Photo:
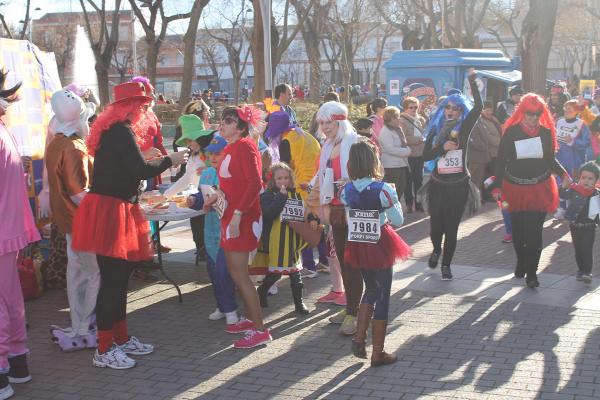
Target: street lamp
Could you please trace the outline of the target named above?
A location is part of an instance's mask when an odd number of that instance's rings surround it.
[[[271,0],[260,0],[260,9],[262,17],[263,26],[264,58],[265,80],[265,97],[272,97],[273,80],[272,71],[271,44]]]
[[[31,16],[30,16],[28,20],[29,22],[29,42],[33,43],[32,37],[33,33],[33,11]],[[34,12],[41,11],[41,9],[40,7],[36,7],[34,10]],[[26,21],[24,20],[20,20],[19,23],[25,24]],[[0,3],[0,5],[4,5],[4,3]]]

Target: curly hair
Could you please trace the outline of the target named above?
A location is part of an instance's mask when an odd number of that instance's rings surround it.
[[[148,104],[148,100],[129,100],[131,101],[108,105],[97,118],[92,125],[88,136],[86,142],[89,153],[94,156],[96,151],[99,147],[103,133],[110,129],[115,123],[128,121],[131,122],[131,128],[135,134],[138,144],[143,143],[148,130],[149,118],[146,117],[145,112],[139,111],[143,105]],[[140,113],[134,122],[129,120],[130,114],[135,114]]]
[[[557,149],[558,144],[556,138],[556,132],[554,120],[547,104],[542,97],[534,93],[527,93],[522,98],[512,115],[506,120],[503,126],[503,134],[511,126],[520,124],[524,118],[526,112],[541,112],[540,121],[540,125],[550,130],[552,135],[553,148]]]

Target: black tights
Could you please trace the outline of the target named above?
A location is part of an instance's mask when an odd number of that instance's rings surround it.
[[[282,275],[277,273],[268,273],[263,280],[262,285],[264,288],[265,292],[269,290],[271,286],[281,279]],[[291,286],[298,285],[303,285],[302,278],[299,272],[294,272],[289,275],[290,283]]]
[[[512,225],[513,244],[517,258],[517,266],[515,272],[518,275],[526,274],[530,278],[535,278],[543,246],[542,235],[542,231],[546,213],[534,211],[522,211],[520,212],[514,212],[510,213]]]
[[[127,295],[128,281],[135,264],[125,260],[97,255],[97,259],[100,273],[101,281],[96,304],[96,313],[97,325],[99,330],[111,330],[115,322],[124,320],[126,316]]]

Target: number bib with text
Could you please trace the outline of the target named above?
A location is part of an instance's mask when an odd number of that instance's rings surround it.
[[[437,164],[438,174],[449,174],[463,172],[463,154],[462,150],[451,150],[446,153],[443,157],[438,160]]]
[[[373,210],[368,210],[350,209],[348,213],[348,241],[358,242],[377,243],[379,240],[381,233],[380,228],[379,211]]]
[[[293,221],[298,222],[304,222],[305,218],[304,205],[302,200],[298,199],[287,199],[284,207],[280,215],[280,220],[283,222],[289,222]]]
[[[213,207],[217,214],[219,218],[219,219],[223,217],[224,212],[227,207],[227,202],[224,196],[220,195],[217,198],[217,200],[213,206]]]

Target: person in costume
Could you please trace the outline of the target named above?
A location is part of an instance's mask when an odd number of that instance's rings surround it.
[[[114,86],[114,102],[105,107],[92,126],[86,141],[89,154],[94,156],[94,168],[90,190],[81,202],[73,220],[72,231],[73,238],[72,250],[96,254],[100,273],[100,287],[96,303],[97,335],[98,346],[92,360],[93,366],[125,369],[135,367],[135,361],[128,355],[143,355],[153,353],[153,346],[141,342],[134,336],[129,336],[126,318],[127,290],[128,279],[137,263],[152,259],[149,234],[149,225],[139,206],[141,181],[159,175],[169,167],[187,162],[187,150],[147,160],[143,156],[139,146],[146,136],[147,129],[144,119],[152,99],[142,83],[130,82]]]
[[[272,165],[270,172],[271,178],[267,184],[267,189],[260,195],[261,208],[263,215],[263,229],[257,255],[252,263],[256,266],[264,266],[266,275],[261,284],[257,289],[261,306],[268,307],[267,297],[270,287],[284,275],[289,275],[291,289],[296,312],[303,315],[309,314],[309,310],[303,302],[302,294],[304,286],[300,272],[302,268],[300,261],[300,252],[306,247],[306,243],[298,233],[291,228],[287,222],[281,221],[280,217],[288,199],[301,200],[301,195],[296,189],[293,171],[288,165],[281,161]]]
[[[17,258],[20,250],[41,239],[34,220],[26,189],[25,174],[15,138],[11,135],[2,119],[10,105],[18,99],[18,91],[21,86],[20,82],[10,88],[6,89],[7,72],[0,68],[0,166],[0,214],[3,220],[0,226],[0,399],[7,399],[15,393],[10,383],[21,384],[31,380],[26,357],[28,353],[24,302],[17,265]]]
[[[205,216],[204,229],[204,245],[207,255],[206,261],[208,274],[213,286],[213,292],[217,305],[216,310],[208,316],[209,320],[217,320],[225,318],[227,326],[237,324],[239,320],[237,313],[237,304],[235,300],[235,285],[227,270],[224,252],[220,245],[220,218],[218,213],[213,207],[207,207]],[[216,167],[223,159],[223,151],[227,144],[226,140],[218,135],[213,135],[211,142],[203,149],[208,156],[209,165],[202,171],[199,183],[198,192],[188,197],[188,206],[193,209],[200,210],[204,208],[204,203],[219,186],[218,176]]]
[[[246,105],[238,107],[228,107],[223,110],[219,131],[229,144],[224,150],[224,157],[218,166],[219,180],[221,193],[206,201],[206,206],[212,206],[217,200],[217,196],[221,196],[226,203],[221,222],[221,245],[224,251],[228,270],[243,300],[248,319],[241,319],[239,323],[227,327],[227,333],[246,333],[245,337],[235,342],[234,348],[251,348],[270,342],[272,338],[268,329],[264,325],[258,295],[248,273],[248,267],[251,253],[256,251],[261,236],[262,220],[259,195],[262,189],[261,168],[261,157],[255,140],[249,137],[249,129],[258,127],[262,118],[262,113],[259,109]]]
[[[578,172],[579,179],[577,183],[569,185],[565,181],[559,191],[559,196],[563,199],[568,200],[568,206],[565,216],[570,224],[570,230],[575,253],[575,257],[578,270],[576,275],[576,279],[587,284],[591,283],[592,278],[593,256],[593,251],[596,225],[600,222],[598,215],[600,202],[598,202],[600,192],[597,187],[600,177],[600,168],[595,162],[591,161],[581,166]]]
[[[363,280],[358,270],[347,268],[344,263],[344,251],[347,240],[348,232],[344,207],[339,196],[343,185],[350,180],[347,167],[351,145],[357,142],[360,138],[348,120],[348,109],[341,103],[332,101],[323,104],[319,110],[317,116],[320,128],[326,138],[319,157],[319,165],[314,187],[309,196],[307,202],[310,208],[310,212],[316,216],[321,215],[321,220],[332,227],[335,249],[341,268],[346,300],[346,309],[329,319],[331,323],[341,324],[339,333],[350,336],[356,332],[356,317],[363,288]]]
[[[433,246],[433,251],[428,262],[429,268],[433,269],[437,267],[442,251],[442,239],[444,239],[441,272],[442,280],[452,280],[451,263],[456,248],[458,229],[464,210],[468,207],[470,214],[480,207],[479,191],[472,182],[467,167],[467,148],[472,130],[483,109],[483,101],[476,82],[476,71],[470,68],[468,75],[469,84],[474,97],[474,105],[462,94],[455,93],[446,97],[430,120],[427,130],[427,137],[423,154],[425,161],[436,160],[429,182],[420,189],[419,196],[430,215],[430,236]]]
[[[371,324],[373,349],[371,359],[371,366],[387,365],[396,362],[397,358],[384,351],[384,346],[389,309],[389,304],[393,274],[393,265],[400,260],[406,260],[411,252],[410,247],[401,239],[392,226],[399,227],[403,222],[402,208],[394,188],[388,184],[381,182],[383,169],[377,156],[376,146],[363,139],[351,147],[348,168],[349,175],[352,181],[345,185],[341,197],[348,210],[379,211],[378,218],[373,222],[379,225],[380,236],[371,242],[353,241],[349,239],[345,249],[345,263],[347,267],[359,270],[364,281],[365,289],[358,312],[356,333],[352,340],[352,350],[354,355],[361,358],[367,358],[365,346],[367,330]]]
[[[554,122],[549,108],[541,97],[529,92],[522,99],[514,113],[505,123],[496,163],[496,178],[493,184],[493,194],[496,199],[506,201],[512,225],[513,244],[517,258],[515,277],[522,278],[526,275],[526,285],[531,288],[539,286],[537,270],[543,245],[542,232],[546,214],[555,210],[558,205],[558,187],[552,173],[571,183],[569,175],[555,157],[555,152],[558,147]]]
[[[89,132],[88,121],[90,109],[86,107],[81,98],[69,90],[62,89],[52,94],[51,105],[55,115],[50,124],[54,126],[55,133],[45,152],[45,158],[52,215],[60,233],[66,236],[68,261],[67,266],[67,292],[70,310],[71,326],[65,329],[53,325],[51,331],[53,338],[63,351],[69,351],[96,347],[96,329],[93,317],[100,281],[100,276],[95,254],[73,251],[72,246],[72,221],[78,207],[89,189],[93,160],[89,155],[84,141]]]
[[[583,119],[578,118],[578,104],[577,100],[569,100],[564,105],[564,116],[560,118],[556,123],[556,134],[559,147],[556,158],[566,170],[569,175],[573,177],[577,177],[580,166],[586,161],[586,153],[591,145],[591,135],[588,126],[584,123]],[[559,207],[555,213],[553,218],[560,219],[564,218],[567,205],[565,200],[559,202]]]

